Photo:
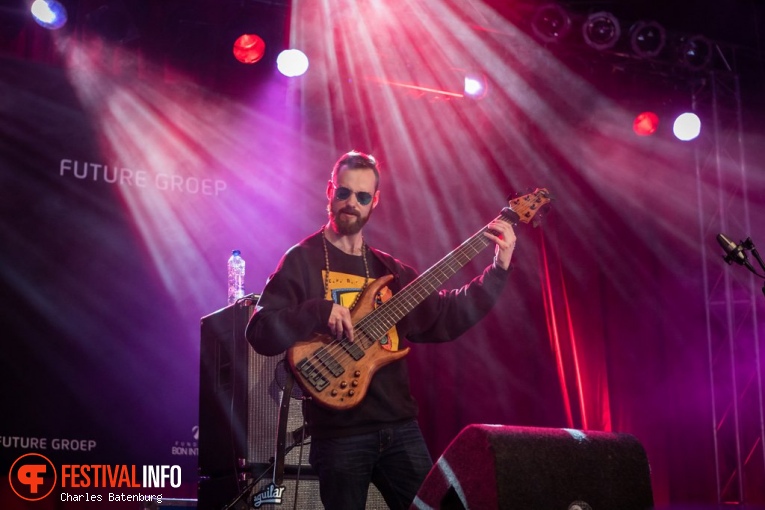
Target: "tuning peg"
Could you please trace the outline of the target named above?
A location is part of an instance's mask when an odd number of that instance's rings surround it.
[[[549,203],[545,203],[539,210],[532,221],[532,227],[536,228],[541,224],[542,218],[546,217],[552,209]],[[552,196],[548,198],[552,201]]]
[[[525,197],[526,200],[531,200],[531,196],[536,196],[538,202],[540,198],[546,198],[552,200],[553,198],[549,191],[545,188],[541,188],[527,187],[525,193],[516,192],[508,195],[505,200],[509,201],[521,197]]]

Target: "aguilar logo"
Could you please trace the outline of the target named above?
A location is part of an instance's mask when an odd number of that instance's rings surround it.
[[[9,479],[11,487],[16,494],[21,498],[29,501],[37,501],[46,497],[52,492],[56,485],[57,477],[57,473],[54,465],[48,458],[40,454],[34,453],[30,453],[21,456],[14,462],[9,473]]]
[[[285,487],[281,486],[277,487],[274,483],[271,483],[262,490],[254,495],[252,501],[252,507],[257,508],[264,504],[282,504],[282,498]]]

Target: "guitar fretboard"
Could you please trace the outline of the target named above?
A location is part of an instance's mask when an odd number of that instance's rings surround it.
[[[403,289],[359,321],[355,327],[355,332],[364,348],[367,349],[382,338],[392,327],[415,307],[433,293],[445,282],[492,242],[484,234],[489,228],[484,227],[436,263],[407,285]],[[510,223],[515,223],[518,218],[517,213],[506,207],[497,219]]]

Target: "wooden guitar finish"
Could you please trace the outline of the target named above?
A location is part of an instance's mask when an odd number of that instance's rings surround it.
[[[318,334],[307,340],[297,342],[287,352],[287,359],[299,384],[307,395],[321,405],[335,410],[347,410],[357,405],[364,399],[375,372],[380,368],[406,356],[409,351],[409,347],[396,351],[388,351],[379,342],[393,326],[428,296],[437,290],[448,279],[492,242],[482,234],[489,228],[485,227],[407,285],[399,292],[375,308],[376,295],[394,277],[390,274],[379,278],[366,288],[351,313],[354,330],[354,341],[334,339],[328,335]],[[509,207],[504,208],[497,219],[513,224],[520,222],[528,223],[551,198],[547,189],[538,189],[532,193],[509,201]]]

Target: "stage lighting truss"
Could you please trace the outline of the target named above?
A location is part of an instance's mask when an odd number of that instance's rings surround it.
[[[559,41],[566,37],[571,30],[572,24],[572,19],[568,12],[561,6],[553,3],[549,3],[541,6],[535,12],[531,21],[531,26],[534,33],[540,40],[550,43]]]
[[[529,26],[535,38],[545,43],[558,43],[564,40],[576,43],[562,45],[558,48],[580,51],[584,46],[616,58],[633,57],[632,61],[643,60],[650,61],[653,70],[673,73],[681,68],[694,73],[707,71],[719,62],[730,72],[731,68],[725,54],[725,47],[708,39],[702,35],[691,35],[674,32],[653,19],[620,19],[614,14],[605,10],[580,12],[572,5],[577,2],[563,3],[547,2],[533,10]],[[581,30],[581,39],[569,36],[572,31]],[[629,32],[622,34],[622,26],[629,27]]]
[[[589,15],[582,26],[582,34],[584,39],[588,46],[601,51],[613,48],[619,40],[621,33],[620,21],[612,14],[608,12],[600,11]]]
[[[658,56],[662,51],[666,44],[666,32],[663,26],[655,21],[639,21],[632,26],[630,30],[630,47],[634,54],[640,58],[653,58]]]

